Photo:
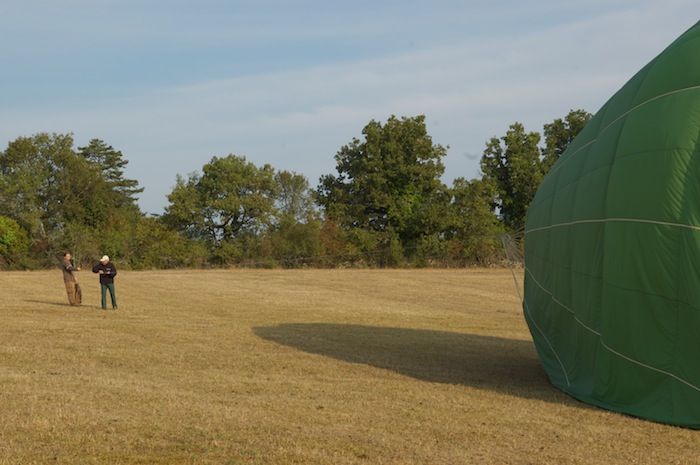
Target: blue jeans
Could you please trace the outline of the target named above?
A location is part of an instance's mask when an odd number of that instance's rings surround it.
[[[111,284],[101,284],[101,300],[102,308],[105,309],[106,307],[106,293],[108,289],[109,291],[113,310],[117,308],[116,298],[114,284],[110,283]]]

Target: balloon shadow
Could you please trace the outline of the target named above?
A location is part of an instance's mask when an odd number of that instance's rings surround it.
[[[67,302],[60,302],[53,300],[54,301],[48,300],[28,299],[24,299],[25,302],[44,304],[46,304],[56,306],[65,306],[70,307],[70,304]]]
[[[304,351],[352,363],[363,364],[391,371],[420,380],[438,383],[457,384],[496,391],[518,396],[549,401],[563,402],[568,397],[552,386],[540,364],[533,342],[479,335],[426,330],[356,325],[315,323],[311,324],[285,324],[254,328],[254,332],[261,338]]]

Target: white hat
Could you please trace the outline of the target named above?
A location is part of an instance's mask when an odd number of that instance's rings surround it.
[[[105,255],[100,259],[100,263],[101,262],[109,261],[109,257],[106,255]]]

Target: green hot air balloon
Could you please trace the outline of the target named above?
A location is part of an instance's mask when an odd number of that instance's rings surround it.
[[[546,175],[528,211],[525,232],[525,269],[524,314],[545,372],[555,386],[583,402],[659,422],[700,429],[700,22],[676,40],[621,88],[596,114]]]

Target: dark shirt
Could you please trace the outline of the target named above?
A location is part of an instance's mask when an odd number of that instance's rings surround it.
[[[100,270],[104,273],[99,275],[100,283],[103,284],[112,284],[117,273],[116,267],[110,262],[104,264],[100,262],[92,268],[93,273],[99,273]]]

